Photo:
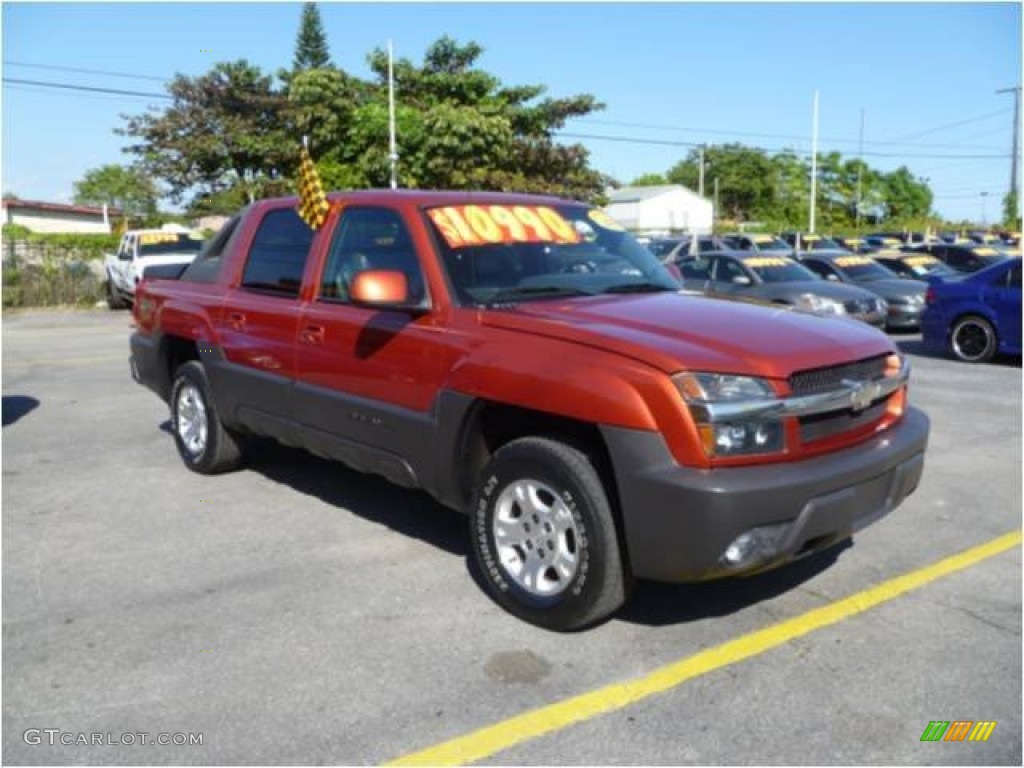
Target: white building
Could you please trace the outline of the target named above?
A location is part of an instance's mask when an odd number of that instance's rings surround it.
[[[121,211],[117,209],[20,200],[6,197],[2,202],[3,210],[3,223],[21,225],[33,232],[42,233],[97,233],[108,234],[112,232],[112,222],[121,216]]]
[[[639,233],[682,231],[699,234],[711,234],[713,222],[713,202],[680,185],[660,185],[656,186],[625,187],[611,191],[609,195],[610,203],[603,209],[626,228]]]

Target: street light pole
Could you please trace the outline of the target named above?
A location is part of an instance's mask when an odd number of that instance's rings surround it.
[[[981,199],[982,221],[982,227],[987,229],[987,220],[986,203],[986,199],[988,195],[987,191],[980,192]]]

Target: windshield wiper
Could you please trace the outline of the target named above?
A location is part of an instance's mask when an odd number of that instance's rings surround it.
[[[600,292],[605,293],[643,293],[673,291],[677,290],[659,283],[649,282],[632,282],[612,285]]]
[[[486,306],[513,302],[519,299],[550,298],[555,298],[585,296],[593,296],[593,293],[577,288],[552,285],[548,286],[531,286],[510,288],[499,291],[485,302]]]

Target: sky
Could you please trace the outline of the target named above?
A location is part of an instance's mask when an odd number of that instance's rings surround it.
[[[396,56],[420,62],[427,46],[443,35],[484,46],[479,65],[509,85],[543,84],[554,97],[591,92],[606,109],[566,124],[563,141],[582,143],[591,153],[592,166],[626,184],[643,173],[663,173],[686,156],[691,144],[738,142],[773,152],[788,148],[810,155],[814,91],[819,92],[819,152],[840,151],[845,158],[857,157],[862,113],[865,162],[885,172],[905,164],[914,175],[927,180],[935,194],[934,209],[949,220],[995,221],[1010,183],[1014,96],[995,92],[1021,82],[1021,3],[339,3],[323,2],[319,6],[334,63],[356,76],[368,76],[367,53],[392,39]],[[245,59],[269,73],[291,65],[302,5],[298,3],[2,3],[2,189],[24,199],[67,202],[86,170],[110,163],[129,163],[125,138],[115,134],[124,117],[168,102],[144,96],[68,90],[14,80],[158,93],[174,74],[201,75],[217,62]]]

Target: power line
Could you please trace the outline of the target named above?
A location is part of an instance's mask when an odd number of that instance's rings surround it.
[[[635,137],[577,133],[569,132],[559,132],[560,136],[568,138],[586,139],[650,145],[694,147],[699,147],[702,143],[666,140],[635,138]],[[878,157],[893,158],[977,160],[984,159],[1005,159],[1008,154],[980,155],[959,155],[908,153],[892,153],[865,151],[863,155]],[[762,147],[746,147],[744,148],[775,154],[783,152],[791,152],[795,155],[802,157],[810,157],[810,152],[798,151],[791,148],[773,149]],[[828,154],[820,151],[819,155]]]
[[[926,135],[956,127],[976,122],[996,116],[1008,113],[1011,110],[1007,108],[973,118],[970,118],[939,126],[917,133],[902,137],[893,141],[904,141]]]
[[[78,85],[2,77],[3,82],[16,85],[25,85],[91,92],[165,99],[172,101],[173,97],[167,94],[152,93]]]
[[[161,82],[167,82],[170,78],[111,71],[92,69],[30,63],[11,61],[3,61],[4,66],[12,66],[48,70],[100,75],[114,77]]]
[[[725,130],[675,126],[656,124],[605,120],[590,118],[582,118],[579,122],[588,124],[638,128],[642,129],[743,137],[791,139],[802,142],[809,142],[811,137],[794,134],[768,133]],[[989,146],[980,146],[970,147],[961,143],[953,144],[919,144],[910,142],[865,140],[864,144],[882,146],[896,146],[901,145],[922,148],[938,148],[977,149],[995,151],[996,148]],[[834,144],[860,144],[860,139],[845,139],[827,138],[823,137],[819,140]]]

